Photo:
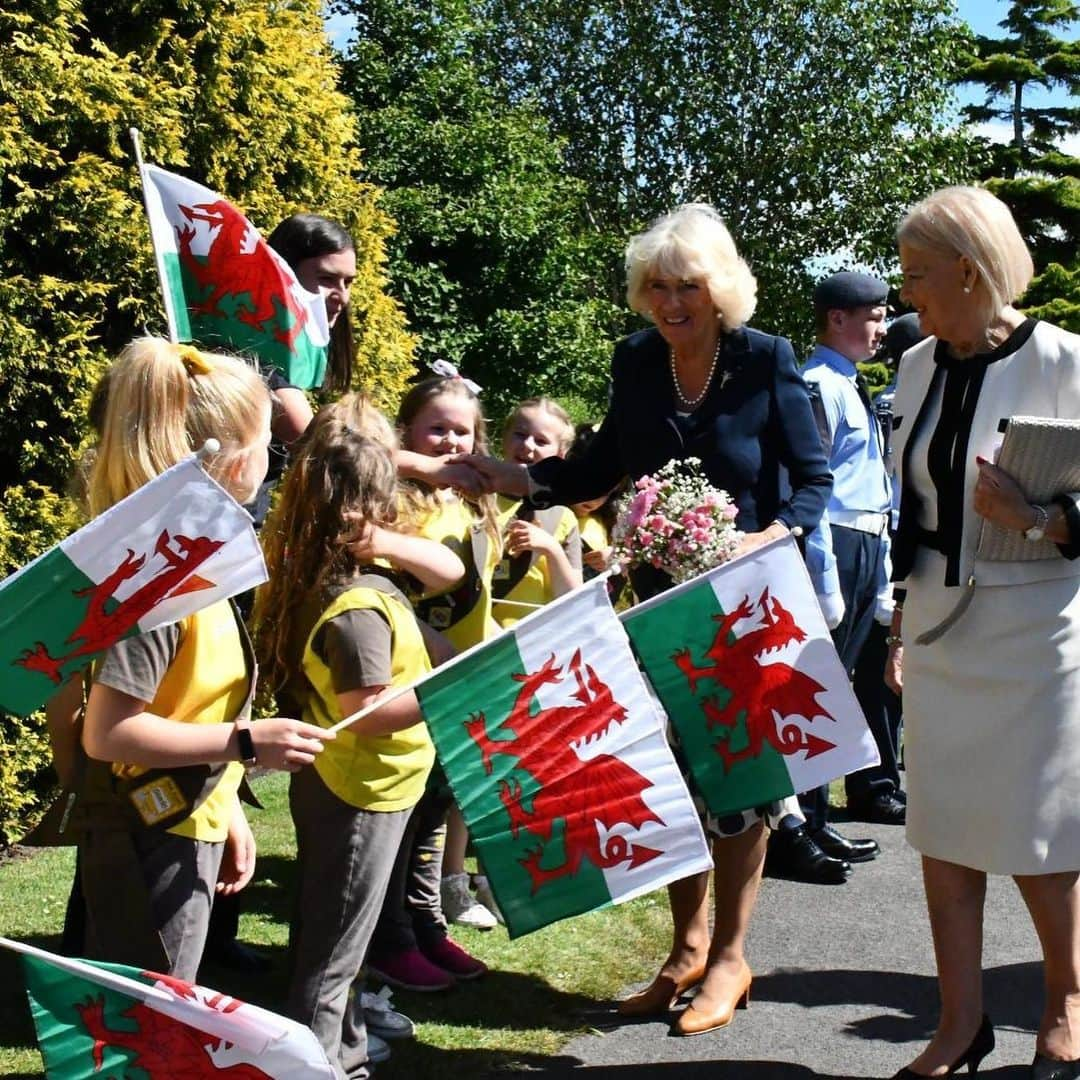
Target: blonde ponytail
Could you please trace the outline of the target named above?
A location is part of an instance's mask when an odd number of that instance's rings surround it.
[[[108,371],[108,393],[100,440],[89,482],[90,512],[97,515],[202,446],[211,436],[219,441],[222,451],[213,458],[210,471],[218,480],[224,477],[235,456],[256,442],[269,407],[269,393],[257,370],[242,360],[174,344],[160,338],[144,337],[129,343]]]

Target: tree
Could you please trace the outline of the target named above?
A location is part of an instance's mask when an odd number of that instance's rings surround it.
[[[625,317],[611,291],[594,288],[618,253],[586,222],[584,185],[567,171],[561,147],[541,114],[527,101],[510,105],[500,80],[487,78],[472,58],[483,30],[480,15],[468,0],[342,0],[334,9],[356,19],[356,31],[344,61],[344,84],[355,102],[367,174],[386,191],[385,203],[399,227],[390,244],[392,290],[400,299],[418,336],[420,365],[445,358],[483,386],[486,408],[499,416],[520,398],[539,392],[582,400],[584,407],[602,407],[611,337],[622,330]]]
[[[1057,87],[1080,96],[1080,43],[1055,36],[1055,31],[1068,31],[1080,18],[1080,5],[1060,0],[1015,0],[999,25],[1010,33],[1002,39],[979,36],[959,82],[981,84],[987,89],[984,103],[966,107],[965,114],[972,123],[1007,118],[1013,133],[1009,143],[986,143],[989,152],[983,176],[988,188],[1009,205],[1035,259],[1037,276],[1022,301],[1030,313],[1080,332],[1080,267],[1075,256],[1080,235],[1080,159],[1058,149],[1062,138],[1080,132],[1080,108],[1064,106],[1032,106],[1025,103],[1024,93],[1030,86]]]
[[[13,485],[36,482],[55,492],[64,490],[83,434],[86,397],[108,356],[144,326],[163,331],[163,316],[127,128],[142,128],[149,159],[194,176],[234,200],[265,228],[302,206],[339,217],[356,235],[361,268],[354,295],[361,316],[361,376],[376,386],[401,386],[409,367],[411,346],[400,311],[384,290],[383,244],[392,227],[372,186],[357,180],[360,166],[347,100],[334,88],[337,75],[316,0],[271,7],[254,0],[140,3],[138,19],[118,0],[26,0],[0,6],[0,160],[4,167],[0,187],[0,387],[5,440],[0,450],[0,494]],[[0,557],[8,569],[34,552],[19,548]]]
[[[147,0],[136,5],[115,0],[0,0],[0,423],[6,435],[0,449],[0,575],[24,563],[68,532],[78,515],[65,494],[85,432],[87,397],[112,352],[144,327],[163,332],[164,320],[127,129],[141,127],[150,159],[201,180],[242,206],[264,229],[302,206],[340,218],[357,238],[360,273],[353,295],[359,311],[361,378],[391,394],[403,384],[411,363],[412,342],[398,307],[384,290],[384,243],[392,228],[372,186],[357,180],[360,165],[348,101],[336,89],[337,73],[316,0],[269,5],[253,0]],[[19,776],[0,774],[0,803],[13,807]],[[12,729],[0,716],[0,755]]]
[[[506,81],[516,101],[536,99],[555,132],[567,140],[567,165],[586,185],[590,216],[604,229],[625,237],[654,215],[686,200],[707,199],[721,211],[760,279],[759,325],[803,338],[809,337],[811,269],[816,261],[841,251],[854,260],[882,263],[893,258],[892,232],[905,206],[939,186],[970,176],[969,140],[946,130],[949,85],[964,37],[945,0],[751,0],[487,0],[482,5],[490,23],[479,62]]]
[[[958,81],[985,86],[986,94],[983,104],[965,106],[964,115],[973,124],[1005,119],[1013,130],[1011,141],[995,144],[996,154],[992,167],[995,175],[1015,176],[1018,169],[1031,166],[1034,158],[1055,152],[1062,138],[1080,131],[1080,108],[1052,106],[1034,107],[1023,103],[1028,86],[1060,87],[1072,94],[1080,94],[1080,44],[1055,37],[1053,31],[1066,28],[1080,18],[1080,5],[1063,0],[1015,0],[999,25],[1012,35],[999,39],[980,35],[974,39],[974,50]]]

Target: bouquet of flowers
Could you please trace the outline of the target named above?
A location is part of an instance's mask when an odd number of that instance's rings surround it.
[[[732,558],[742,535],[734,526],[737,509],[726,492],[714,488],[702,473],[700,458],[672,460],[655,474],[642,476],[620,504],[618,518],[612,534],[613,547],[612,562],[634,566],[647,564],[663,570],[677,583],[685,582]]]

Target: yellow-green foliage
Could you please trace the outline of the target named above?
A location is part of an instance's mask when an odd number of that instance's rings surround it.
[[[336,90],[337,70],[323,29],[319,0],[269,4],[262,0],[0,0],[0,431],[0,571],[6,573],[48,547],[71,528],[73,507],[63,500],[85,433],[85,408],[92,387],[113,353],[142,328],[163,332],[163,314],[127,129],[141,128],[147,159],[201,181],[242,207],[264,232],[300,208],[340,219],[356,239],[359,271],[353,294],[358,332],[360,384],[377,388],[388,405],[403,386],[411,367],[412,341],[398,306],[384,293],[384,244],[393,224],[380,208],[378,190],[362,181],[350,103]],[[7,782],[28,772],[0,775],[0,819],[6,819],[16,797]]]

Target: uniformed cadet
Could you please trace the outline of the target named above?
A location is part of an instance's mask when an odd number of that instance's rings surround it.
[[[857,364],[873,358],[885,336],[887,284],[871,275],[845,271],[822,280],[813,292],[818,341],[804,369],[835,482],[827,511],[828,522],[808,540],[807,556],[813,577],[817,567],[835,558],[844,614],[831,633],[844,667],[851,674],[874,625],[876,613],[889,605],[890,592],[888,556],[893,492],[887,466],[887,438]],[[848,808],[859,816],[890,823],[903,823],[905,808],[892,781],[880,778],[871,788],[853,781],[856,805]],[[820,794],[813,801],[812,823],[823,811],[824,796]]]

